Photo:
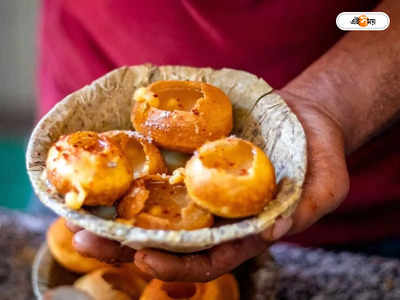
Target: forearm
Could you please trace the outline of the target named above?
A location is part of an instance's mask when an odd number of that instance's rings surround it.
[[[284,88],[283,90],[307,99],[315,99],[322,108],[330,112],[331,116],[343,129],[347,153],[355,150],[372,136],[377,134],[399,115],[400,109],[400,0],[390,0],[382,3],[376,10],[386,12],[391,18],[391,25],[386,31],[354,32],[349,33],[330,50]]]

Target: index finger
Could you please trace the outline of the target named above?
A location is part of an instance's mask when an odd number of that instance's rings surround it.
[[[127,246],[122,246],[119,242],[101,237],[96,235],[92,233],[87,230],[82,230],[74,234],[73,241],[73,245],[76,251],[85,256],[95,258],[101,261],[112,264],[117,263],[132,262],[134,257],[135,250]]]
[[[151,249],[145,249],[137,251],[135,255],[135,264],[144,272],[152,276],[165,281],[179,281],[202,282],[212,280],[233,269],[245,261],[263,252],[267,247],[270,244],[257,234],[246,238],[225,243],[217,246],[208,250],[193,254],[174,255],[163,251]]]

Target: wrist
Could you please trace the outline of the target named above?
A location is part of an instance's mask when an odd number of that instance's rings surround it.
[[[349,153],[354,150],[352,142],[352,130],[348,121],[341,115],[340,110],[335,107],[334,102],[321,101],[320,99],[327,99],[320,96],[316,96],[311,93],[308,96],[304,89],[299,90],[289,86],[286,86],[278,92],[297,116],[302,124],[304,121],[304,113],[309,114],[316,114],[320,116],[324,116],[324,118],[328,124],[327,124],[331,130],[331,134],[334,134],[337,138],[341,140],[342,148],[345,153]],[[312,118],[307,118],[306,122],[308,127],[311,121],[313,123]]]
[[[317,78],[310,79],[301,77],[294,80],[284,87],[281,92],[284,98],[292,108],[296,107],[298,102],[302,105],[310,106],[327,116],[336,126],[338,130],[340,130],[343,137],[345,152],[350,153],[354,151],[360,144],[355,124],[357,124],[356,116],[354,114],[354,108],[351,101],[348,101],[339,87],[341,83],[330,79],[328,75],[320,73]],[[347,93],[346,97],[356,97],[356,94],[350,95]]]

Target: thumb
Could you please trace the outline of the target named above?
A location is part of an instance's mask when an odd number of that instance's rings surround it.
[[[279,217],[272,226],[271,226],[261,233],[261,236],[264,240],[272,242],[278,240],[284,236],[291,228],[293,224],[293,221],[291,217]]]

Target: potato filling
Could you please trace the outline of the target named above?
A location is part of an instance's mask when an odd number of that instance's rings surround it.
[[[167,182],[157,181],[151,181],[146,183],[146,188],[150,191],[149,196],[143,211],[150,214],[154,216],[166,218],[173,220],[181,217],[181,209],[185,207],[190,200],[189,196],[187,194],[186,189],[183,185],[179,184],[175,185],[171,185]]]
[[[241,176],[248,175],[253,163],[254,155],[252,148],[249,144],[238,140],[229,143],[223,140],[219,144],[210,151],[207,149],[199,153],[199,157],[203,165],[208,168],[221,169],[231,174]]]
[[[153,107],[158,107],[159,105],[159,99],[157,95],[147,89],[148,88],[141,87],[135,91],[134,96],[135,101],[140,102],[144,102]]]
[[[120,202],[117,207],[118,215],[122,219],[118,219],[119,222],[131,224],[139,227],[151,229],[185,229],[190,230],[212,226],[213,218],[211,214],[195,205],[187,192],[186,186],[182,183],[174,184],[169,183],[170,176],[164,177],[157,175],[152,175],[135,181],[129,192]]]

